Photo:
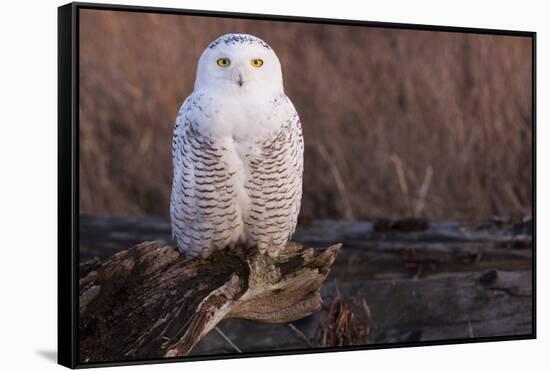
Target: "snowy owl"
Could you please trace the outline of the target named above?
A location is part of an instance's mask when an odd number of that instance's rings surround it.
[[[178,249],[187,256],[207,256],[216,250],[233,247],[239,244],[257,248],[262,253],[276,256],[295,231],[302,196],[303,152],[304,145],[299,117],[291,101],[284,93],[281,65],[275,53],[267,43],[255,36],[244,34],[227,34],[213,41],[204,51],[199,59],[194,90],[181,106],[176,120],[172,145],[173,167],[173,180],[170,206],[172,230]]]

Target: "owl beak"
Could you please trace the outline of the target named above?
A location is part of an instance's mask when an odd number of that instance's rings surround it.
[[[242,86],[244,83],[243,78],[241,73],[239,73],[237,82],[240,88],[241,86],[242,88]]]

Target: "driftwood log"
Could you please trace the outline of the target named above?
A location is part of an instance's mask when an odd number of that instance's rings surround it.
[[[339,295],[347,302],[352,300],[360,305],[355,310],[359,321],[350,328],[359,329],[368,324],[368,342],[361,336],[346,342],[374,345],[401,342],[512,335],[516,336],[530,334],[533,330],[533,246],[533,219],[525,218],[521,220],[492,220],[481,224],[443,223],[417,224],[415,228],[410,228],[411,224],[354,222],[314,221],[300,225],[294,237],[297,242],[318,249],[340,242],[345,246],[331,267],[330,277],[320,290],[323,300],[322,307],[303,319],[286,324],[271,324],[232,318],[221,322],[194,347],[190,355],[225,354],[238,352],[258,352],[315,348],[343,343],[347,340],[330,331],[338,321],[330,319],[344,318],[346,313],[337,299]],[[139,241],[156,240],[158,245],[171,244],[169,221],[159,218],[84,216],[80,217],[80,262],[80,278],[98,267],[99,262]],[[368,304],[371,320],[367,322],[362,318],[364,302]]]
[[[117,253],[101,264],[97,258],[81,266],[80,294],[80,318],[79,329],[81,362],[92,362],[180,356],[189,354],[195,345],[224,318],[247,319],[262,323],[284,323],[297,320],[309,315],[321,305],[322,300],[319,292],[342,245],[337,244],[325,249],[312,249],[296,243],[289,243],[276,259],[260,254],[252,249],[236,249],[232,251],[219,251],[204,259],[186,259],[172,246],[160,246],[154,242],[145,242]]]

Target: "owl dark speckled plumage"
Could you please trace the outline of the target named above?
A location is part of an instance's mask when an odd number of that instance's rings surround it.
[[[177,117],[173,138],[173,162],[174,174],[171,198],[171,218],[173,234],[180,251],[189,256],[207,256],[214,251],[242,244],[256,247],[274,257],[294,233],[301,202],[304,145],[300,120],[292,103],[284,92],[280,62],[270,46],[256,36],[241,34],[228,34],[217,39],[206,48],[199,59],[194,91],[184,102]]]

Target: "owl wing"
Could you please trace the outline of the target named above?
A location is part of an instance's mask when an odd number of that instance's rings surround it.
[[[245,221],[251,241],[257,245],[261,251],[267,250],[270,255],[275,256],[291,237],[295,230],[301,203],[302,191],[303,163],[303,156],[304,146],[301,123],[295,108],[286,96],[282,96],[285,114],[282,118],[284,122],[279,131],[260,143],[259,151],[254,155],[249,156],[249,164],[250,174],[246,187],[250,200],[250,209]],[[280,115],[275,119],[281,119]]]
[[[200,97],[190,96],[183,104],[177,117],[173,137],[172,147],[173,167],[174,171],[170,206],[173,237],[176,241],[179,250],[189,256],[208,255],[215,250],[225,247],[230,241],[239,227],[240,220],[235,203],[235,191],[230,178],[235,174],[228,167],[224,158],[223,147],[215,143],[211,138],[201,135],[197,130],[197,124],[201,117]]]

